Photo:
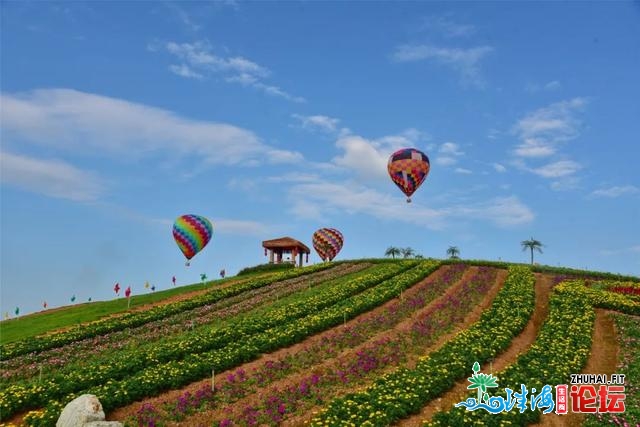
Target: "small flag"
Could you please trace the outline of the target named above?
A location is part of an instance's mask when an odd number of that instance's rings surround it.
[[[43,308],[46,309],[48,305],[46,301],[44,301],[43,304]]]
[[[223,280],[226,274],[225,269],[223,269],[220,271],[220,275],[222,279],[223,277]]]
[[[74,302],[76,300],[76,296],[74,295],[73,295],[70,300],[72,301],[70,302]]]
[[[155,291],[156,288],[154,284],[152,287],[151,285],[151,290],[154,291]]]
[[[175,286],[176,284],[176,278],[174,275],[172,278],[173,285]]]
[[[120,287],[119,283],[116,283],[114,287],[114,291],[116,294],[117,296],[119,293]]]
[[[202,273],[204,274],[199,275],[201,276],[201,281],[203,281],[204,282],[207,278],[206,274]]]
[[[20,307],[16,307],[15,311],[15,315],[18,316],[20,311],[19,308]]]
[[[92,300],[92,299],[90,296],[88,299],[88,302],[91,302]]]
[[[145,284],[145,288],[148,289],[149,289],[150,285],[148,281],[146,281]]]
[[[125,291],[125,297],[128,298],[130,297],[131,293],[131,287],[129,286]]]

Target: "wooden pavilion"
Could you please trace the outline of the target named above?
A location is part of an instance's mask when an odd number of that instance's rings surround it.
[[[310,249],[305,245],[299,241],[289,237],[284,237],[276,239],[262,241],[262,245],[264,249],[265,256],[269,255],[269,263],[274,263],[279,264],[283,262],[283,254],[291,254],[291,262],[295,263],[295,259],[299,256],[298,266],[302,266],[303,260],[303,254],[306,254],[306,261],[308,264],[308,256],[310,253]]]

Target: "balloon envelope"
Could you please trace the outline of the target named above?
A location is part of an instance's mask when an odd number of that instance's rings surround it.
[[[410,197],[420,186],[426,178],[430,170],[430,163],[426,154],[414,148],[404,148],[395,152],[389,157],[388,164],[388,173],[393,181],[403,192],[407,197],[407,202],[410,202]]]
[[[206,246],[212,237],[213,229],[211,222],[207,218],[196,215],[183,215],[177,218],[173,226],[173,235],[176,242],[180,249],[188,261],[192,258]]]
[[[312,241],[314,248],[322,260],[327,260],[331,261],[338,253],[341,249],[344,241],[342,233],[336,229],[330,228],[322,228],[313,233]]]

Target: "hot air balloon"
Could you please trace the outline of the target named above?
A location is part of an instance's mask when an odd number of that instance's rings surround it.
[[[173,226],[173,236],[180,249],[187,259],[186,265],[189,266],[189,261],[208,244],[212,236],[213,230],[212,224],[207,218],[196,215],[183,215],[177,218]]]
[[[312,242],[315,250],[323,261],[327,260],[331,261],[336,256],[343,246],[344,238],[340,231],[332,228],[322,228],[313,233]]]
[[[395,152],[389,157],[388,164],[388,173],[393,181],[403,192],[407,197],[407,203],[411,203],[411,196],[420,186],[426,178],[430,169],[430,164],[427,155],[420,151],[414,148],[404,148]]]

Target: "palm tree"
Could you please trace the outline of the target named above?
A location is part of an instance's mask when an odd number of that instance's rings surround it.
[[[460,252],[459,248],[455,246],[450,246],[447,250],[447,254],[449,255],[451,259],[457,259]]]
[[[385,253],[385,256],[392,256],[395,260],[395,256],[399,256],[401,252],[399,248],[393,246],[389,246],[391,247],[388,247]]]
[[[406,248],[404,248],[400,249],[401,252],[404,258],[408,258],[414,255],[415,253],[415,252],[412,248],[408,247]]]
[[[536,240],[533,237],[529,240],[525,240],[521,242],[521,243],[523,250],[530,249],[531,253],[531,263],[533,266],[533,252],[535,248],[538,252],[542,253],[541,247],[544,246],[540,241]]]

